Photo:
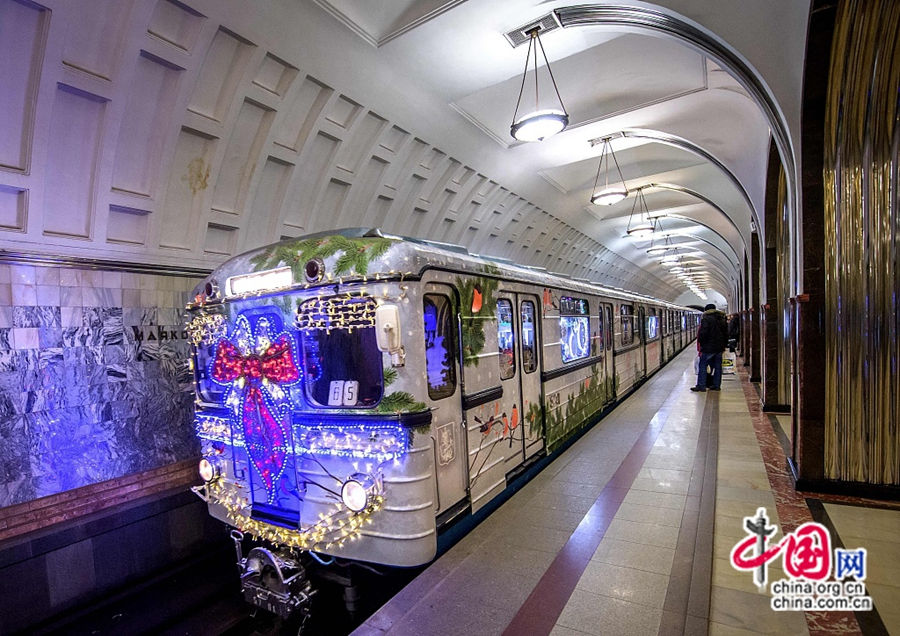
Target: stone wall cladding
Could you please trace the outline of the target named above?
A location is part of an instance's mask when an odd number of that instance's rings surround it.
[[[192,426],[193,404],[188,342],[183,329],[185,304],[197,278],[88,269],[0,264],[0,509],[128,475],[157,469],[198,455],[198,448]]]

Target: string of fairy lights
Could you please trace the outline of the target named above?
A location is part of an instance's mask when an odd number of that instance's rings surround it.
[[[359,538],[365,525],[371,524],[371,517],[384,507],[384,495],[379,492],[369,498],[367,506],[360,512],[349,511],[340,501],[334,503],[331,510],[319,513],[317,521],[308,527],[296,529],[273,525],[253,518],[246,513],[250,503],[250,498],[241,484],[227,481],[220,477],[207,484],[207,495],[216,503],[224,507],[229,521],[242,532],[250,535],[256,539],[303,550],[327,551],[336,548],[341,548],[349,541],[354,541]]]
[[[375,316],[377,304],[371,297],[365,298],[327,297],[310,300],[301,304],[297,311],[296,327],[302,331],[324,330],[327,334],[334,329],[341,329],[351,332],[355,329],[370,328],[375,328]]]
[[[207,346],[225,337],[227,330],[226,317],[221,314],[202,313],[192,318],[187,324],[186,329],[190,342],[196,347]]]
[[[377,424],[317,425],[293,424],[294,444],[288,447],[288,452],[299,457],[305,454],[374,460],[380,463],[400,459],[406,454],[409,443],[409,432],[400,424]],[[229,418],[207,414],[196,414],[194,422],[199,439],[241,447],[246,446],[240,427],[233,427]]]

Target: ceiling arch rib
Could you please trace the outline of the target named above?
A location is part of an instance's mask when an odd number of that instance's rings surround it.
[[[643,130],[626,130],[622,132],[624,137],[651,139],[656,142],[677,147],[703,158],[707,162],[717,168],[732,184],[739,193],[743,199],[751,218],[755,218],[758,214],[746,189],[738,177],[723,163],[701,146],[688,140],[657,131]],[[744,236],[731,217],[717,206],[713,206],[726,215],[740,233]],[[744,237],[745,249],[748,245],[748,237]],[[688,191],[687,187],[683,191]]]
[[[768,122],[788,180],[788,192],[796,192],[797,175],[793,147],[786,120],[773,95],[757,73],[736,53],[727,44],[683,18],[656,9],[619,5],[582,5],[556,8],[555,12],[562,27],[596,26],[619,26],[631,29],[653,31],[677,39],[709,56],[728,70],[747,92],[762,112]],[[762,227],[760,215],[751,205],[757,227]],[[793,206],[796,210],[796,200]]]
[[[726,240],[736,254],[743,254],[752,216],[745,191],[740,190],[740,184],[725,165],[708,161],[709,154],[691,143],[663,144],[657,137],[668,140],[673,138],[669,135],[650,130],[651,133],[629,138],[632,142],[640,138],[651,143],[636,146],[628,145],[618,149],[626,184],[630,192],[639,189],[645,194],[650,214],[660,210],[686,207],[677,197],[688,197],[701,205],[708,206],[709,210],[697,209],[696,214],[684,215],[714,230]],[[567,181],[558,176],[558,186],[569,191],[578,188],[584,198],[588,198],[593,189],[594,175],[588,180],[587,169],[595,169],[599,159],[580,161],[575,173],[567,175]],[[630,198],[612,206],[584,205],[595,218],[600,213],[607,230],[611,227],[606,222],[614,218],[628,218],[634,206],[634,199]],[[739,222],[747,229],[744,234],[732,214],[725,213],[724,205],[731,209],[745,209],[747,214]],[[678,152],[656,152],[656,147],[670,147]],[[558,172],[542,175],[556,178]],[[665,191],[679,196],[662,196]],[[647,153],[649,146],[654,146],[654,152]],[[621,235],[625,228],[618,228],[617,232]],[[687,155],[696,159],[686,162]],[[627,139],[620,133],[618,139]],[[701,189],[712,194],[702,193]]]
[[[685,194],[697,199],[705,203],[720,213],[723,219],[727,220],[737,234],[741,235],[740,229],[731,217],[717,204],[713,200],[701,193],[685,186],[666,183],[651,183],[646,187],[653,188],[664,189]]]
[[[691,233],[684,231],[675,231],[671,235],[684,237],[701,243],[701,245],[695,245],[683,246],[693,250],[702,252],[706,261],[715,265],[714,271],[728,272],[726,278],[735,279],[739,273],[733,262],[723,250],[713,242],[696,234]]]

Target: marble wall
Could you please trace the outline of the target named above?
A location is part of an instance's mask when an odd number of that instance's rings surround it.
[[[183,310],[195,278],[75,268],[0,264],[0,507],[18,503],[164,465],[199,454],[192,427],[193,402]]]

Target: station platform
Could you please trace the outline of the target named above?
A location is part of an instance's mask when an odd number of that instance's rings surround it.
[[[551,634],[558,636],[601,634],[900,633],[900,505],[889,503],[795,492],[787,467],[788,418],[761,413],[756,386],[750,383],[739,358],[737,375],[724,376],[721,392],[693,393],[692,347],[670,362],[355,630],[355,635],[454,634]],[[743,521],[764,507],[769,524],[778,526],[770,545],[805,522],[816,521],[829,528],[833,547],[868,549],[864,586],[875,607],[867,611],[776,611],[771,608],[771,587],[760,593],[750,571],[736,571],[730,560],[732,547],[749,536]],[[768,583],[786,578],[780,557],[768,563]]]

